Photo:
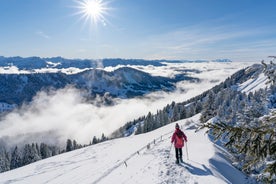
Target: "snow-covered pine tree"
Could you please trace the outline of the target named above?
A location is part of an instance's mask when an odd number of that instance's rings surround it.
[[[41,143],[40,146],[40,154],[42,159],[44,159],[52,156],[52,152],[49,148],[47,144],[43,143]]]
[[[265,172],[269,172],[270,174],[269,180],[276,182],[276,129],[275,125],[276,119],[276,110],[269,114],[271,115],[265,116],[262,120],[262,121],[268,128],[269,129],[270,127],[271,133],[272,134],[266,134],[265,137],[265,143],[266,143],[260,151],[264,152],[264,153],[268,152],[269,154],[263,156],[266,156],[266,167]]]
[[[73,150],[78,149],[79,146],[78,145],[76,140],[73,140]]]
[[[180,119],[185,119],[187,116],[187,111],[185,106],[183,104],[182,107],[180,110]]]
[[[269,80],[268,83],[272,83],[275,84],[276,82],[276,64],[272,62],[274,61],[273,60],[275,60],[276,58],[276,56],[270,56],[272,59],[273,57],[273,59],[270,63],[270,64],[263,63],[265,62],[263,60],[262,63],[264,67],[264,72],[266,76],[267,76]]]
[[[204,124],[203,127],[208,127],[211,134],[225,142],[226,147],[233,153],[241,164],[243,170],[249,174],[254,173],[261,180],[267,183],[275,183],[276,173],[276,136],[276,131],[275,127],[276,117],[276,83],[271,80],[275,75],[275,64],[271,63],[266,66],[264,71],[269,70],[271,72],[265,72],[271,84],[268,88],[261,89],[257,91],[246,94],[238,91],[232,86],[227,86],[229,87],[216,96],[214,102],[215,106],[218,110],[216,122]],[[241,73],[245,75],[252,72],[252,68]],[[216,99],[222,94],[222,104],[218,103],[220,100]],[[251,74],[258,75],[261,73],[259,72]],[[242,78],[242,74],[238,76]]]
[[[143,131],[141,123],[140,122],[137,126],[137,131],[136,129],[135,135],[137,135],[143,133]]]
[[[28,144],[27,143],[24,147],[23,154],[23,159],[22,161],[23,165],[26,165],[37,161],[41,159],[38,153],[38,151],[34,143],[32,145]]]
[[[0,173],[3,172],[10,170],[10,162],[8,154],[5,148],[1,148],[3,149],[0,149]]]
[[[100,142],[99,141],[95,135],[92,140],[92,144],[96,144]]]
[[[202,102],[198,100],[198,101],[195,102],[195,114],[197,114],[201,112],[203,108],[202,106]],[[180,119],[184,119],[186,118],[182,118]]]
[[[210,129],[211,134],[217,139],[227,140],[225,144],[226,147],[233,151],[233,154],[241,158],[242,166],[243,171],[250,173],[254,172],[257,173],[268,172],[270,176],[261,175],[259,179],[263,181],[272,182],[276,182],[276,169],[276,130],[275,126],[276,118],[276,110],[269,115],[259,120],[260,122],[255,124],[259,126],[245,126],[245,124],[241,124],[238,126],[232,126],[228,124],[220,122],[218,123],[206,123],[201,127],[206,127]]]
[[[170,122],[167,111],[164,109],[163,110],[160,115],[161,115],[161,118],[160,118],[162,122],[162,125],[166,125],[166,124],[170,123]]]
[[[173,111],[171,112],[173,112],[172,117],[172,122],[180,120],[180,117],[181,113],[180,115],[181,110],[180,112],[181,106],[179,104],[175,104],[173,107]]]
[[[17,146],[16,146],[13,151],[11,155],[10,169],[14,169],[22,166],[22,161],[21,154]]]
[[[207,96],[205,101],[203,103],[203,107],[202,114],[200,120],[201,122],[205,122],[213,117],[216,113],[216,109],[214,105],[215,99],[215,94],[213,90],[210,90]]]
[[[71,139],[67,139],[66,144],[66,152],[72,151],[73,149],[73,144]]]
[[[51,146],[48,145],[49,148],[51,152],[52,156],[58,155],[61,151],[60,152],[60,147],[51,145]]]
[[[103,134],[105,133],[102,133],[101,140],[101,142],[108,140],[108,138]]]
[[[189,117],[193,117],[191,116],[195,115],[196,111],[196,108],[194,104],[195,103],[191,104],[190,104],[187,109],[187,118]]]
[[[152,130],[153,130],[154,123],[153,116],[151,112],[149,112],[144,121],[144,133],[148,132]]]

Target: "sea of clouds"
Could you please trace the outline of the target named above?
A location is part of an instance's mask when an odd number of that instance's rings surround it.
[[[103,132],[107,136],[124,124],[148,113],[149,111],[153,113],[174,101],[177,102],[182,102],[190,98],[200,94],[223,81],[232,74],[240,69],[252,64],[249,63],[218,63],[211,62],[207,63],[192,63],[170,64],[166,66],[157,67],[149,66],[131,66],[133,67],[155,75],[171,77],[188,69],[195,69],[201,72],[188,72],[188,75],[201,79],[199,83],[193,83],[186,81],[177,83],[177,89],[172,92],[168,92],[158,91],[139,98],[123,99],[114,99],[114,105],[108,106],[100,106],[90,102],[85,99],[85,92],[76,89],[72,87],[68,87],[59,90],[46,92],[42,91],[35,96],[30,104],[18,108],[1,119],[0,124],[0,138],[6,141],[8,145],[12,146],[24,143],[41,142],[45,142],[51,144],[64,144],[67,138],[71,138],[82,144],[88,144],[94,136],[100,137]],[[115,69],[108,67],[108,71]]]

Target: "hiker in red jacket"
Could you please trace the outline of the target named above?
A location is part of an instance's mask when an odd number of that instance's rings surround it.
[[[184,141],[187,142],[187,138],[183,131],[180,130],[178,123],[176,123],[175,127],[175,131],[172,136],[171,141],[171,143],[174,143],[175,149],[176,158],[176,162],[178,165],[180,161],[181,162],[183,163],[182,154],[182,148],[184,145]]]

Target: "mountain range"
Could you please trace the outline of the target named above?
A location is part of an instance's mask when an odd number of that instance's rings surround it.
[[[97,95],[104,96],[107,92],[111,97],[125,98],[129,98],[137,96],[141,96],[148,93],[160,90],[167,91],[171,91],[175,89],[175,85],[177,82],[186,80],[195,82],[199,79],[187,76],[184,74],[178,75],[173,78],[154,76],[142,71],[128,67],[123,67],[110,72],[99,69],[91,69],[78,73],[69,75],[61,72],[55,73],[40,73],[18,74],[0,74],[0,102],[10,104],[20,105],[24,102],[30,102],[35,95],[41,90],[60,89],[69,86],[73,86],[80,90],[84,90],[88,92],[87,98],[90,99]]]
[[[68,68],[73,67],[81,69],[90,68],[95,68],[112,67],[120,65],[137,65],[144,66],[148,65],[157,66],[162,66],[167,65],[163,63],[172,63],[195,62],[209,62],[206,60],[155,60],[133,59],[110,58],[104,59],[69,59],[61,57],[42,58],[40,57],[29,57],[25,58],[17,56],[18,57],[8,57],[0,56],[0,67],[15,66],[21,70],[30,70],[46,68],[57,68],[59,69],[64,68]],[[227,59],[217,59],[213,62],[231,62],[231,60]]]

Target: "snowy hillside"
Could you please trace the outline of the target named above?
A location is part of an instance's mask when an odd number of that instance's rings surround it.
[[[260,89],[263,89],[269,85],[267,85],[268,79],[267,81],[267,76],[264,75],[264,73],[259,74],[256,78],[252,78],[241,84],[240,84],[238,89],[243,92],[247,93],[252,92],[254,92]]]
[[[0,183],[11,184],[25,184],[30,183],[43,184],[49,183],[53,184],[62,183],[73,184],[78,183],[82,184],[95,183],[100,183],[104,184],[113,183],[205,183],[219,184],[226,183],[247,183],[246,177],[232,166],[223,155],[224,151],[210,141],[204,130],[195,133],[194,124],[198,122],[199,114],[188,120],[182,120],[178,122],[182,127],[188,138],[188,159],[185,148],[183,149],[184,161],[184,165],[175,165],[174,149],[170,149],[170,137],[174,129],[174,123],[168,125],[146,134],[112,140],[99,144],[56,156],[10,171],[0,174]],[[146,147],[149,143],[149,148]]]

